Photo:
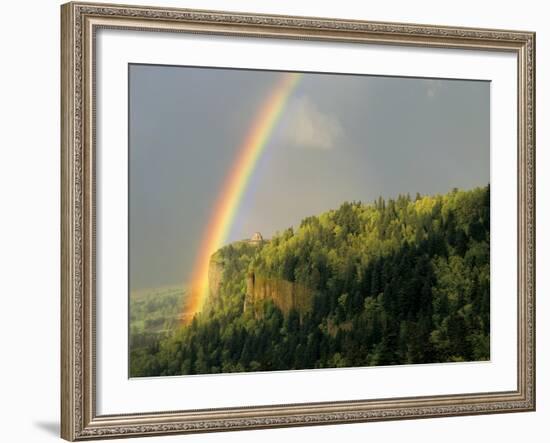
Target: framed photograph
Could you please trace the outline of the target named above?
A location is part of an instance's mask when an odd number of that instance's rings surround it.
[[[234,430],[526,411],[535,410],[535,34],[530,32],[81,3],[62,5],[62,393],[62,437],[69,440]]]

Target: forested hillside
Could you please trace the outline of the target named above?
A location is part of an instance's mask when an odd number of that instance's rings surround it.
[[[179,316],[183,307],[183,298],[184,292],[182,287],[165,287],[131,292],[129,302],[129,325],[130,329],[129,334],[130,348],[133,349],[145,348],[157,345],[160,340],[172,334],[179,324]]]
[[[468,191],[455,190],[445,195],[417,197],[402,196],[388,200],[380,199],[369,205],[358,202],[345,202],[338,209],[304,219],[297,229],[288,229],[262,244],[234,243],[219,250],[211,259],[220,275],[203,310],[189,325],[180,327],[167,337],[131,349],[131,376],[143,376],[383,365],[489,360],[489,293],[490,195],[489,186]],[[283,287],[288,294],[277,294]],[[261,281],[262,292],[255,289]]]

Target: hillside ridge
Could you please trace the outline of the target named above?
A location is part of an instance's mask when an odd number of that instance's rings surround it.
[[[378,199],[374,203],[344,202],[339,208],[306,218],[295,228],[289,228],[276,234],[268,241],[239,241],[220,248],[210,259],[210,292],[203,309],[190,323],[149,348],[136,350],[131,369],[132,376],[166,375],[368,366],[486,360],[490,359],[490,187],[465,190],[455,189],[445,195],[419,196],[400,195],[395,199]]]

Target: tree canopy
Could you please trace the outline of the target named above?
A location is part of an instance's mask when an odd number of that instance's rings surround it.
[[[345,202],[337,209],[304,219],[296,229],[286,229],[260,245],[239,242],[226,246],[216,253],[215,259],[224,268],[219,293],[189,325],[173,329],[172,333],[150,340],[140,339],[140,346],[131,347],[131,376],[144,376],[384,365],[487,360],[489,356],[490,282],[489,254],[490,238],[490,190],[489,186],[466,191],[456,189],[445,195],[411,197],[407,194],[386,200],[380,198],[371,204]],[[305,313],[292,310],[285,314],[269,298],[263,301],[260,315],[244,308],[248,276],[251,272],[269,279],[280,279],[307,287],[313,292],[313,308]]]

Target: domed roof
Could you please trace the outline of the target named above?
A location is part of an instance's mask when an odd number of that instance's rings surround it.
[[[263,241],[263,238],[260,232],[255,232],[251,239],[252,242],[259,242]]]

